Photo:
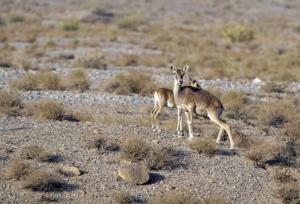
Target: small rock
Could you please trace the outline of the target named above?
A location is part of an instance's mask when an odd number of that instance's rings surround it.
[[[256,78],[252,81],[254,84],[258,84],[262,83],[262,80],[258,78]]]
[[[65,176],[71,177],[76,176],[80,176],[81,173],[79,169],[75,167],[71,166],[63,166],[65,167],[61,167],[59,170],[59,172]]]
[[[147,168],[145,164],[143,163],[136,163],[126,162],[122,164],[118,171],[118,176],[120,177],[127,182],[133,184],[144,184],[148,182],[149,178],[149,173]]]

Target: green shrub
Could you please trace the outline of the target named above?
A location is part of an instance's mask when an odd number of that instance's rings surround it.
[[[75,31],[79,30],[80,26],[80,22],[77,20],[73,19],[69,19],[69,20],[62,21],[60,24],[60,28],[65,31]]]
[[[254,31],[253,31],[249,28],[243,25],[235,24],[231,24],[226,26],[225,26],[222,31],[221,34],[223,37],[228,39],[232,42],[245,42],[250,41],[254,39]]]

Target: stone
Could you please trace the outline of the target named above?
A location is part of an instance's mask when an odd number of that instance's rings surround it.
[[[125,181],[132,184],[136,184],[139,185],[147,183],[149,180],[149,173],[148,169],[144,163],[139,163],[123,162],[120,167],[118,171],[118,176],[122,178]]]

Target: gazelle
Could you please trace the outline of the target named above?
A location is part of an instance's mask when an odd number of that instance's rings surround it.
[[[193,112],[198,115],[203,113],[203,111],[207,112],[208,118],[220,126],[220,129],[216,141],[219,144],[225,129],[227,133],[230,141],[230,149],[234,149],[234,143],[232,138],[230,126],[220,119],[220,117],[224,110],[224,108],[221,102],[217,97],[210,93],[202,89],[194,88],[190,86],[183,86],[183,78],[186,72],[189,68],[188,64],[185,66],[177,69],[173,66],[169,67],[174,74],[174,86],[173,90],[174,100],[178,109],[178,118],[182,118],[182,111],[186,112],[185,113],[189,132],[189,140],[193,139],[194,135],[192,127],[193,121]],[[182,131],[182,126],[178,120],[177,127],[177,131]]]
[[[157,119],[159,114],[165,106],[166,107],[170,108],[174,108],[176,107],[174,98],[173,94],[173,90],[165,88],[160,88],[155,91],[154,92],[154,106],[151,112],[151,124],[153,131],[161,132],[161,130]],[[201,87],[196,80],[190,79],[189,84],[191,86],[195,88],[201,89]],[[178,134],[182,136],[183,134],[182,128],[181,127],[181,131],[176,131],[177,133]],[[181,125],[182,125],[182,117],[178,118],[178,119]]]

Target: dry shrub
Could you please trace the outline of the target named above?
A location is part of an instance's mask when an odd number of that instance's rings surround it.
[[[182,165],[179,162],[177,157],[176,157],[178,153],[177,152],[174,148],[170,147],[155,147],[157,148],[152,148],[150,152],[148,154],[146,160],[147,166],[148,164],[149,169],[154,170],[158,170],[165,169],[170,170]]]
[[[296,204],[300,203],[300,188],[299,184],[295,183],[289,183],[282,186],[274,192],[274,196],[278,198],[282,201],[283,204]]]
[[[149,169],[154,170],[160,170],[165,169],[170,170],[182,165],[179,161],[177,157],[177,152],[174,148],[170,147],[153,147],[149,145],[146,141],[141,138],[137,137],[129,137],[125,139],[125,140],[121,145],[121,149],[125,158],[126,159],[134,162],[139,161],[145,161]]]
[[[157,195],[150,199],[149,204],[201,204],[201,201],[194,195],[190,192],[186,191],[171,191],[163,194]]]
[[[262,87],[265,92],[270,93],[284,93],[285,91],[285,87],[281,85],[276,84],[271,82],[266,83],[263,87]]]
[[[20,158],[13,158],[8,165],[5,170],[5,177],[8,179],[12,179],[19,180],[23,178],[25,176],[32,172],[32,170],[33,170],[31,166]]]
[[[143,139],[139,137],[127,137],[121,144],[121,149],[124,153],[124,157],[132,161],[137,161],[144,160],[148,155],[151,150],[151,146]]]
[[[24,177],[24,181],[23,186],[25,188],[33,190],[31,191],[51,192],[60,192],[66,190],[68,190],[67,187],[68,186],[64,180],[62,180],[62,178],[57,175],[53,174],[44,171],[38,170],[33,171]]]
[[[25,21],[26,19],[25,15],[23,14],[25,13],[20,13],[20,12],[18,13],[11,13],[8,15],[7,16],[7,20],[11,23],[20,23]]]
[[[25,159],[38,159],[40,161],[45,162],[49,162],[53,161],[52,159],[54,155],[48,152],[43,148],[36,145],[32,145],[30,146],[24,147],[20,152],[20,158]]]
[[[76,113],[75,115],[74,113],[74,118],[78,119],[80,122],[93,122],[94,120],[94,118],[91,114],[87,113]]]
[[[270,126],[280,128],[284,126],[289,121],[293,114],[291,111],[292,111],[291,107],[288,103],[284,102],[276,102],[264,105],[259,116],[259,119],[262,124],[266,126]]]
[[[296,121],[292,121],[286,124],[286,126],[284,128],[285,135],[290,139],[292,140],[299,141],[300,139],[300,120]]]
[[[226,115],[227,116],[231,118],[235,118],[235,119],[239,118],[244,115],[246,115],[245,111],[244,106],[246,106],[246,102],[247,102],[245,98],[245,93],[240,92],[230,91],[223,95],[222,94],[221,100],[223,103],[226,111],[228,111]]]
[[[63,104],[54,101],[42,100],[42,101],[35,103],[31,108],[32,113],[29,113],[37,117],[39,119],[60,120],[62,120],[65,114],[65,109],[63,105]]]
[[[254,31],[253,31],[249,28],[243,25],[235,24],[229,24],[231,25],[226,25],[223,29],[221,33],[222,36],[229,39],[232,42],[245,42],[250,41],[254,39]]]
[[[248,135],[241,133],[243,132],[237,132],[237,130],[233,136],[234,141],[237,146],[242,148],[249,149],[249,148],[254,142],[254,140]]]
[[[59,90],[63,89],[59,75],[51,72],[49,71],[42,71],[35,74],[26,74],[24,75],[19,79],[12,82],[12,87],[21,90]]]
[[[64,82],[64,86],[68,89],[73,89],[83,91],[88,90],[90,86],[89,79],[87,74],[84,70],[78,69],[74,70],[66,77],[66,78]]]
[[[125,74],[118,74],[116,75],[112,78],[106,81],[102,84],[101,85],[101,89],[107,92],[112,92],[118,94],[139,94],[146,95],[152,93],[155,88],[155,85],[151,79],[151,77],[145,74],[138,72],[131,71]]]
[[[276,169],[273,175],[273,179],[276,181],[280,182],[281,183],[288,183],[294,181],[294,178],[289,174],[285,171],[283,170]]]
[[[20,110],[23,106],[20,97],[16,94],[11,92],[1,91],[0,92],[0,114],[5,114],[11,116],[15,116],[19,115],[19,112]]]
[[[116,204],[131,204],[135,202],[136,200],[137,199],[128,192],[126,191],[115,191],[111,193],[110,192],[110,197],[114,200]]]
[[[59,26],[61,30],[68,31],[75,31],[79,30],[80,26],[80,22],[78,20],[72,19],[68,19],[70,20],[67,20],[60,22]]]
[[[96,135],[98,136],[93,136],[88,143],[88,147],[97,149],[100,153],[104,153],[113,151],[117,151],[121,148],[120,147],[117,140],[113,139],[109,139],[102,136],[100,136]]]
[[[189,148],[196,151],[200,154],[204,154],[210,156],[216,155],[215,154],[217,150],[217,147],[215,141],[213,141],[208,138],[194,138],[193,140],[188,143]]]
[[[78,56],[76,56],[75,63],[76,66],[82,68],[88,68],[101,69],[105,69],[107,68],[107,64],[105,58],[105,57],[102,53],[98,52],[95,53]]]
[[[29,59],[29,56],[25,56],[27,55],[23,52],[25,51],[19,51],[21,52],[17,52],[14,56],[13,60],[13,64],[18,68],[20,68],[26,71],[31,70],[37,70],[38,68],[38,66],[37,65],[33,63],[33,61]]]
[[[117,25],[119,28],[126,29],[133,31],[139,30],[138,29],[139,27],[145,24],[146,24],[146,22],[143,18],[136,16],[121,16],[123,17],[116,18],[114,21]]]
[[[273,160],[277,156],[280,151],[281,145],[277,143],[273,142],[264,141],[260,140],[257,140],[250,146],[249,151],[246,155],[247,158],[255,162],[255,164],[263,165],[266,161],[271,160]]]
[[[111,63],[116,66],[137,66],[156,67],[163,67],[167,66],[167,62],[169,61],[168,57],[164,55],[137,55],[129,54],[125,54],[113,60],[112,61]]]
[[[134,118],[130,116],[123,114],[104,114],[97,118],[97,120],[98,122],[111,125],[136,125],[145,127],[149,127],[150,123],[149,117],[141,116],[135,116]]]

